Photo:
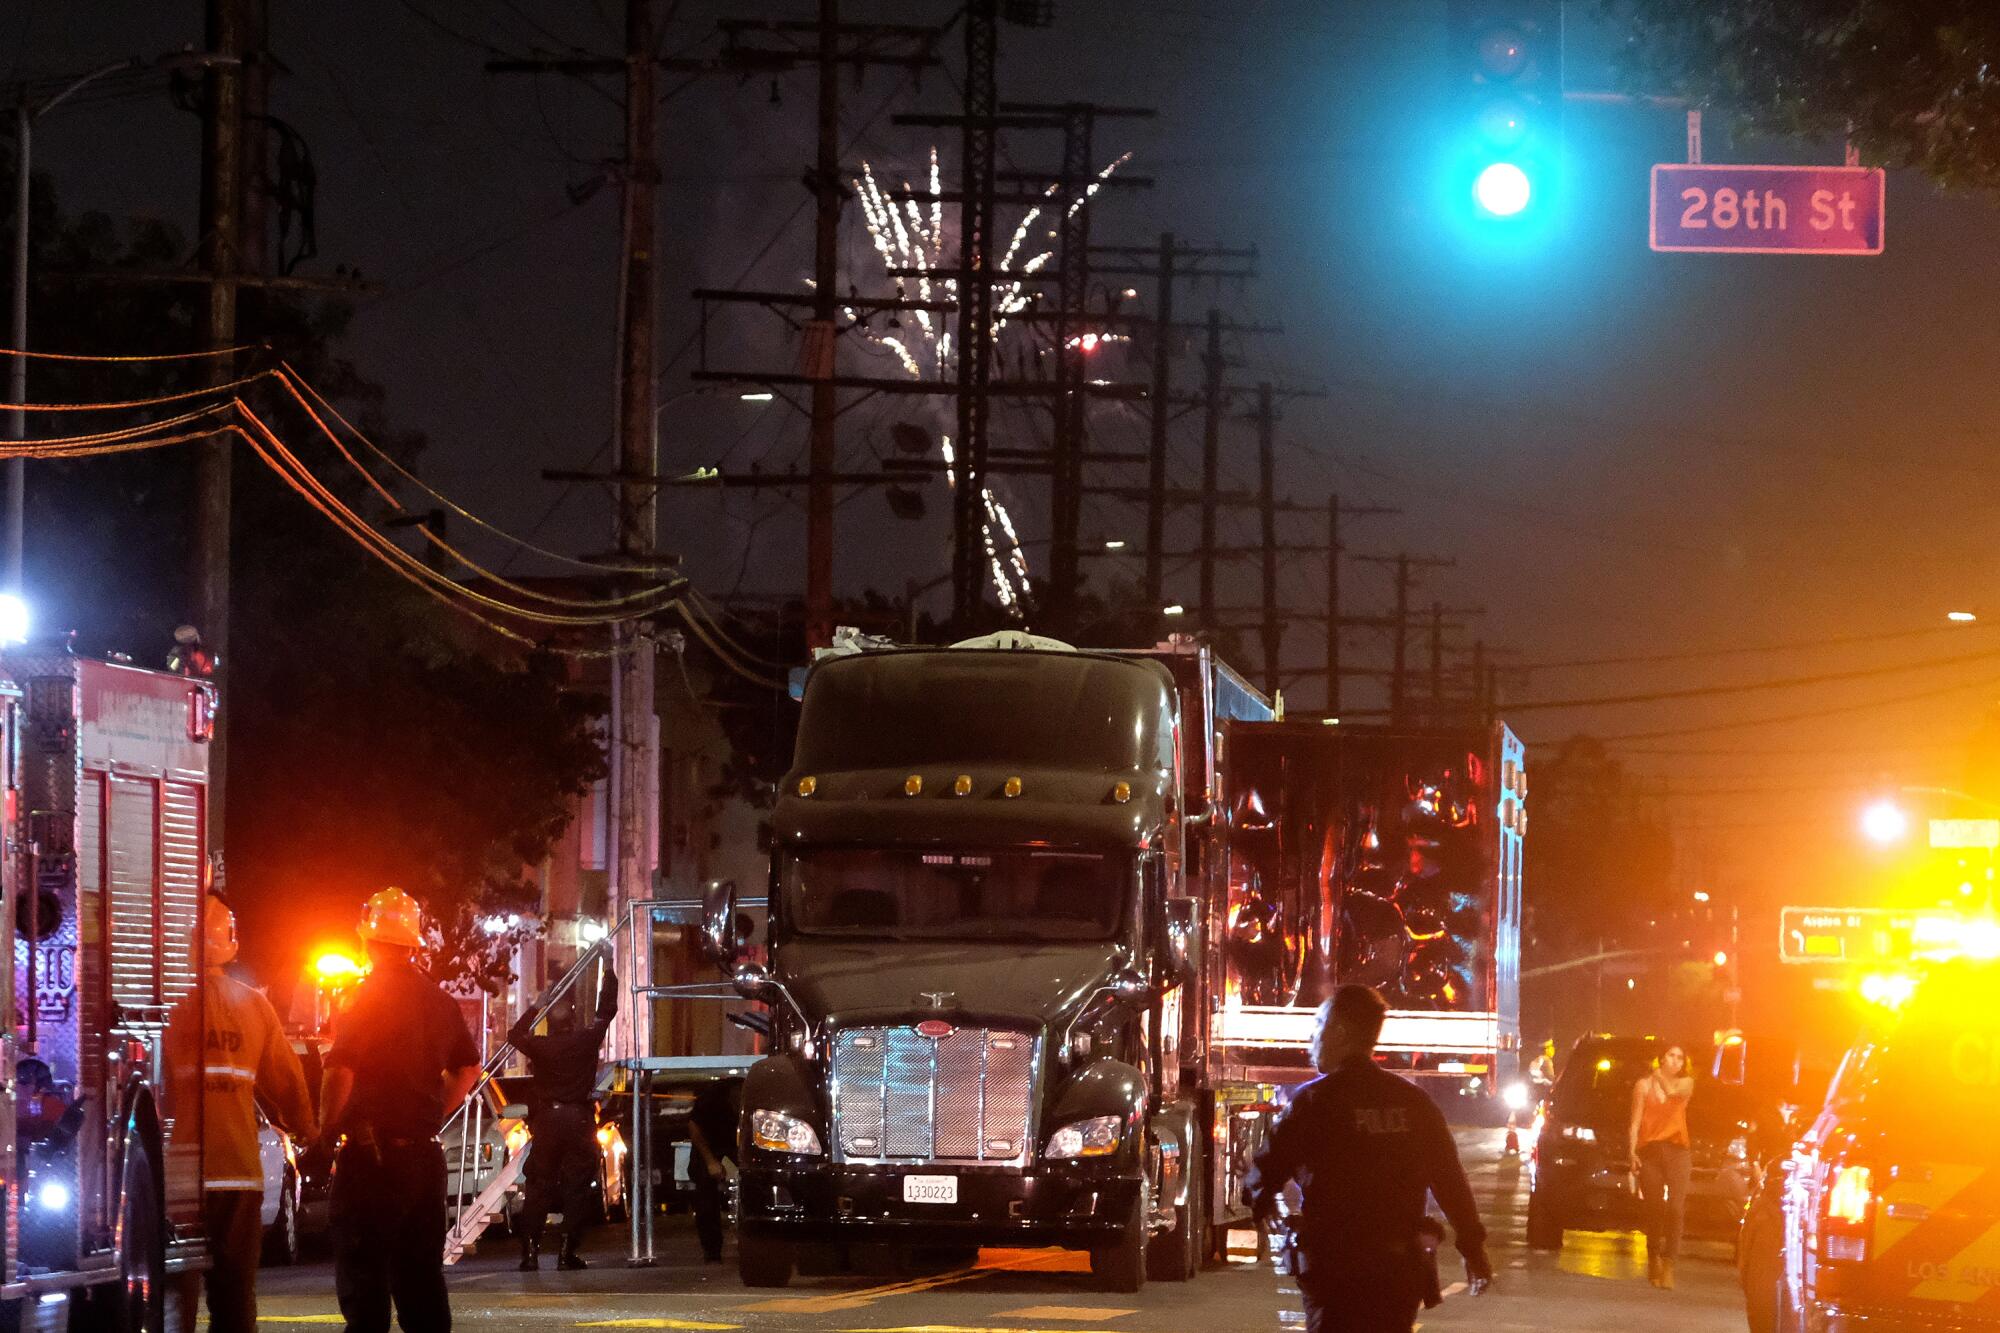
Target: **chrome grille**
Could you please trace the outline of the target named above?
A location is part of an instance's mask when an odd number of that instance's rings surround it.
[[[1036,1042],[1029,1033],[964,1027],[937,1038],[924,1037],[913,1027],[845,1028],[834,1039],[832,1100],[835,1147],[842,1160],[896,1160],[918,1162],[1013,1162],[1022,1159],[1028,1146]]]

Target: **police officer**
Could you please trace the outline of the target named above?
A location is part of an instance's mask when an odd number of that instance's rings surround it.
[[[1245,1190],[1260,1219],[1274,1215],[1279,1192],[1296,1177],[1305,1199],[1297,1234],[1297,1275],[1310,1333],[1410,1333],[1421,1305],[1435,1298],[1435,1268],[1426,1236],[1425,1195],[1435,1195],[1454,1230],[1474,1291],[1482,1291],[1493,1275],[1484,1247],[1485,1231],[1443,1115],[1420,1089],[1375,1065],[1372,1056],[1388,1007],[1372,988],[1347,984],[1321,1008],[1310,1050],[1322,1077],[1298,1089],[1256,1161]]]
[[[212,1333],[250,1333],[257,1325],[255,1286],[263,1239],[261,1212],[264,1187],[256,1106],[260,1097],[277,1125],[303,1144],[315,1138],[315,1118],[303,1071],[271,1003],[261,992],[228,976],[223,969],[238,955],[235,917],[223,899],[211,893],[205,903],[206,998],[203,1013],[203,1134],[204,1211],[211,1265],[204,1279]]]
[[[559,1207],[565,1220],[558,1269],[582,1269],[588,1266],[578,1252],[597,1172],[594,1102],[598,1075],[598,1053],[617,1008],[617,978],[609,967],[605,967],[594,1017],[567,1024],[552,1018],[547,1034],[534,1034],[535,1016],[548,1005],[540,999],[509,1032],[510,1043],[531,1061],[532,1078],[529,1120],[532,1148],[526,1163],[527,1187],[521,1224],[522,1271],[538,1269],[542,1231],[552,1207]]]
[[[467,1096],[480,1076],[479,1055],[456,1003],[417,968],[415,955],[422,942],[422,912],[410,895],[391,887],[369,898],[358,930],[372,966],[335,1023],[334,1040],[325,1058],[322,1100],[323,1133],[338,1140],[330,1208],[337,1298],[349,1333],[388,1333],[392,1304],[405,1333],[444,1333],[452,1325],[441,1254],[446,1230],[446,1171],[438,1136],[448,1111]]]

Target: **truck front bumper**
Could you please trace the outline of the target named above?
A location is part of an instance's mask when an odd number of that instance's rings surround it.
[[[1110,1242],[1129,1227],[1140,1188],[1140,1179],[1082,1172],[977,1170],[891,1166],[843,1166],[821,1162],[809,1164],[749,1165],[740,1173],[740,1229],[761,1237],[802,1243],[898,1243],[914,1245],[1050,1245],[1081,1249]],[[958,1202],[950,1204],[904,1202],[904,1176],[957,1175]]]

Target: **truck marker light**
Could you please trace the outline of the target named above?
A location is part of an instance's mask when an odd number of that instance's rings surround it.
[[[923,781],[921,775],[913,774],[906,778],[903,787],[904,794],[909,797],[914,797],[921,794],[923,787]]]
[[[1121,780],[1114,784],[1112,791],[1112,798],[1114,802],[1121,804],[1128,803],[1132,795],[1132,789],[1129,782]]]
[[[1010,1051],[1016,1048],[1017,1044],[1016,1040],[1010,1037],[994,1037],[989,1040],[989,1048],[996,1050]]]
[[[1009,776],[1005,781],[1002,788],[1004,796],[1011,799],[1020,796],[1022,789],[1022,780],[1017,776]]]
[[[918,1035],[931,1040],[941,1040],[950,1036],[956,1030],[953,1024],[942,1020],[926,1020],[915,1025],[915,1030]]]
[[[797,795],[802,798],[809,798],[816,792],[817,784],[816,776],[808,775],[800,777],[796,786]]]
[[[1011,1154],[1016,1149],[1013,1140],[1001,1139],[991,1139],[986,1142],[986,1147],[989,1152]]]
[[[953,792],[955,796],[964,797],[971,793],[973,785],[971,775],[961,774],[954,779]]]

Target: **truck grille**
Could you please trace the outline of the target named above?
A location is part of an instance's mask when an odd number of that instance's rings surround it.
[[[832,1118],[836,1150],[841,1160],[930,1162],[1017,1162],[1027,1152],[1037,1043],[1030,1033],[960,1027],[939,1038],[924,1037],[915,1027],[863,1027],[841,1030],[834,1040]]]

